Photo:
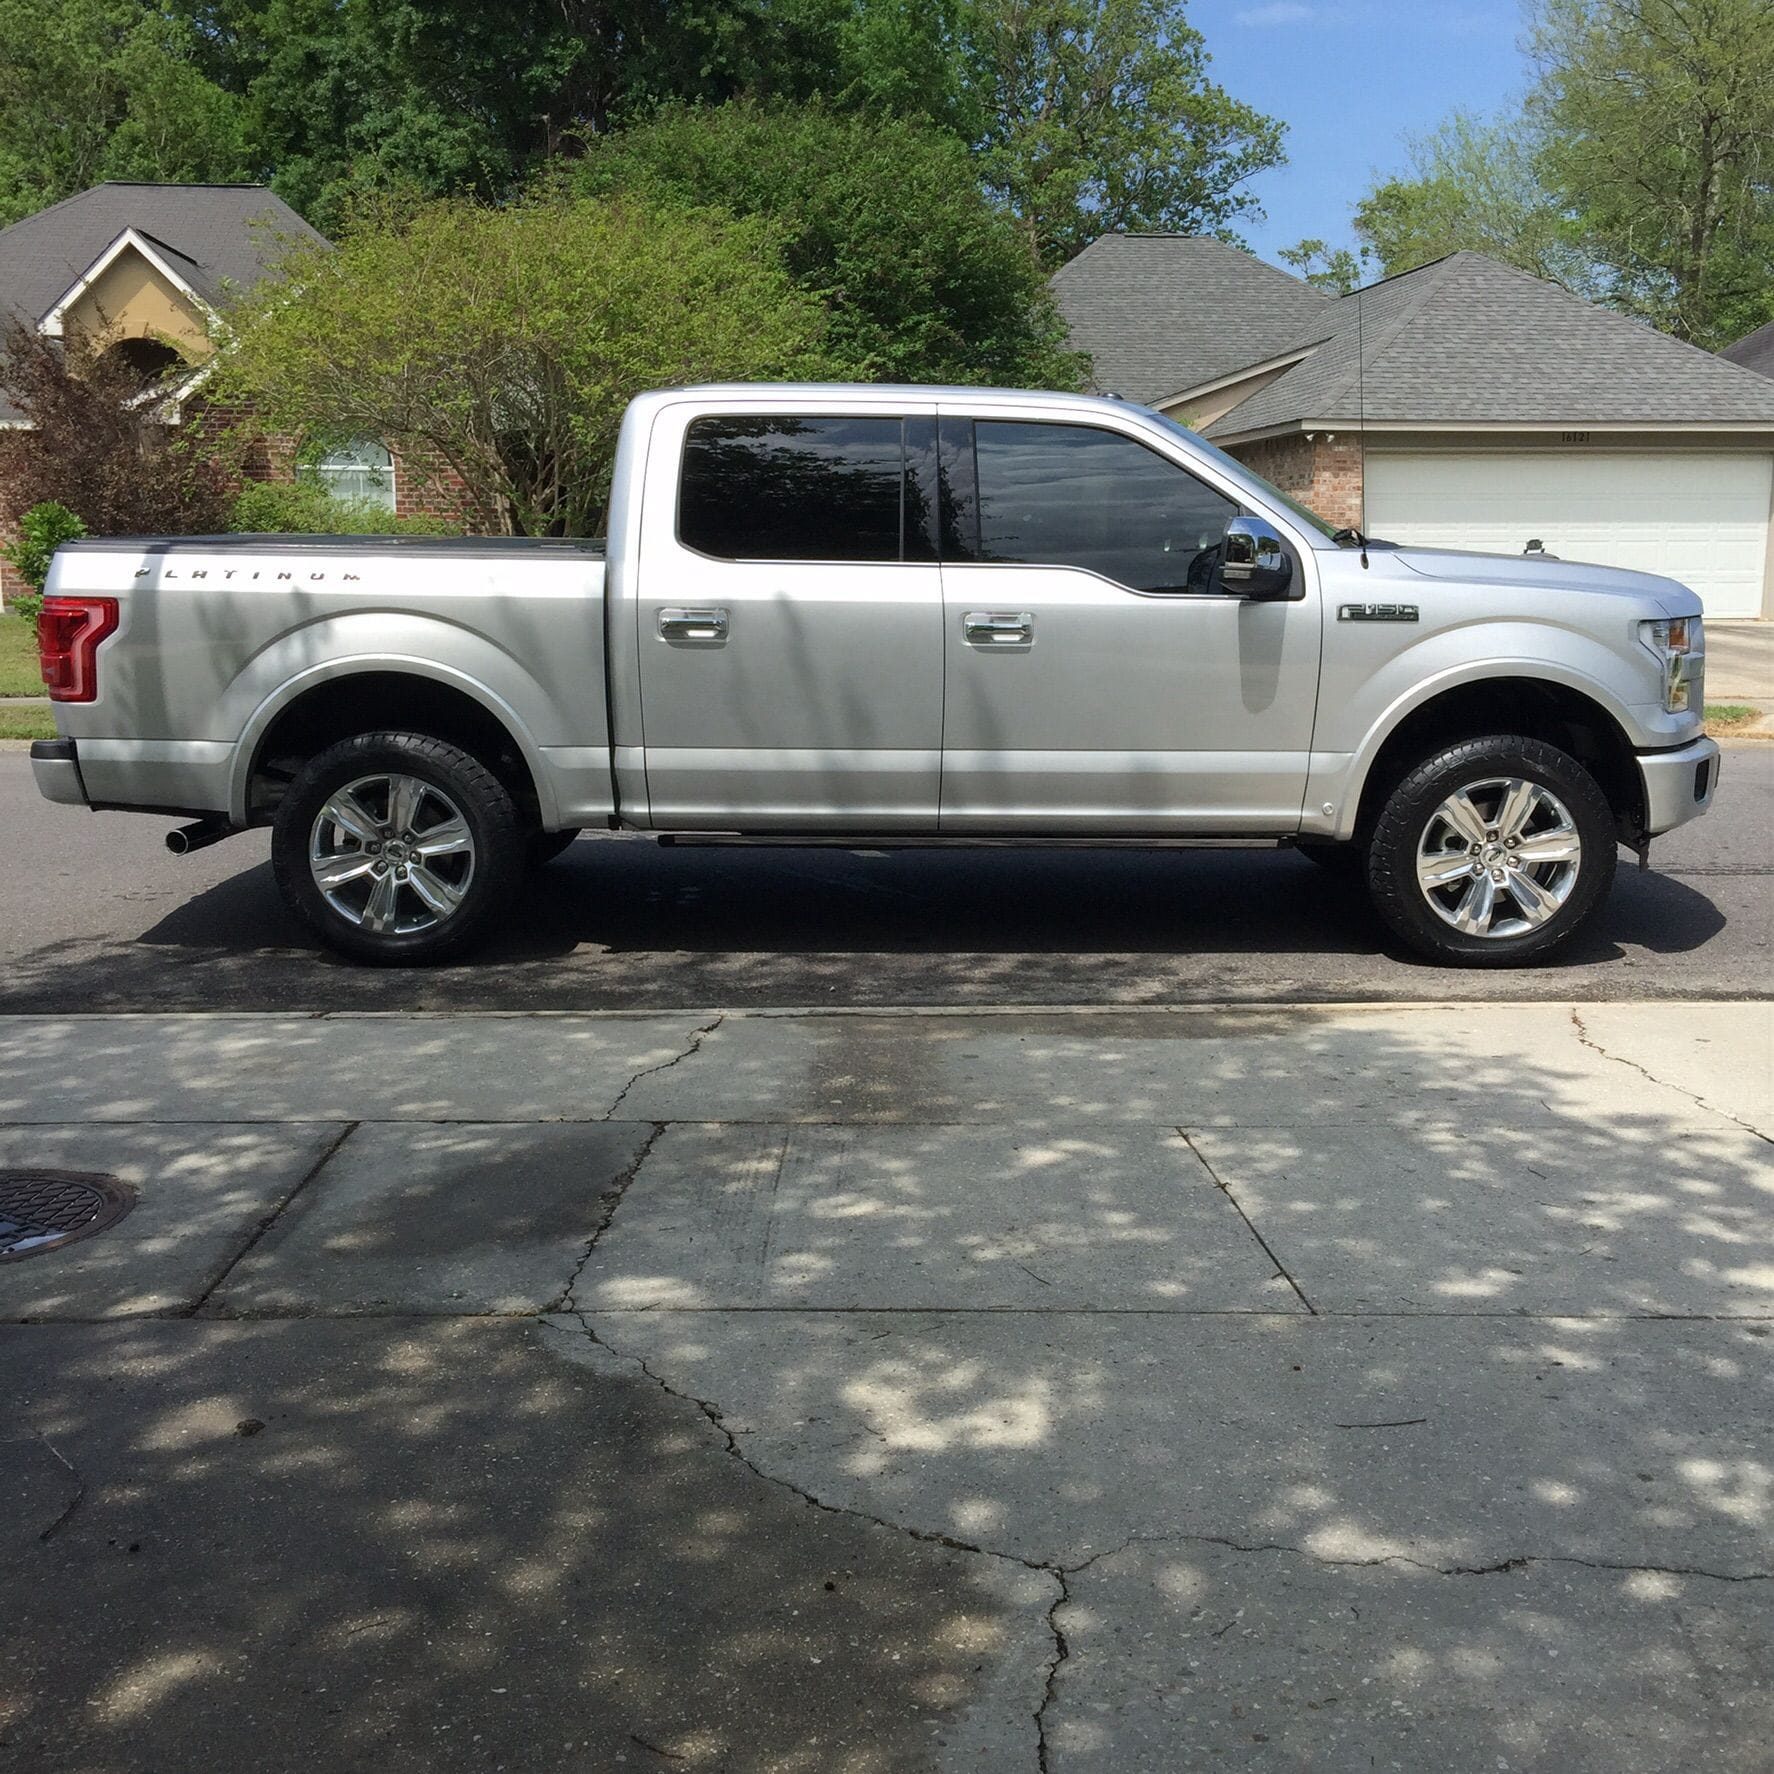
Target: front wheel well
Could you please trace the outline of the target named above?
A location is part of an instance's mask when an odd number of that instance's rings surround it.
[[[498,777],[534,825],[540,812],[536,783],[520,746],[500,718],[466,692],[429,678],[397,671],[367,671],[329,680],[301,694],[279,712],[258,743],[248,777],[247,810],[249,824],[267,824],[293,778],[310,759],[338,741],[371,731],[408,731],[454,744],[479,760]]]
[[[1365,841],[1393,789],[1418,763],[1451,745],[1492,734],[1520,736],[1553,745],[1580,761],[1595,779],[1609,805],[1622,841],[1635,844],[1642,835],[1644,822],[1643,787],[1633,747],[1614,717],[1594,699],[1564,685],[1539,678],[1484,679],[1442,692],[1408,714],[1386,738],[1369,769],[1363,785],[1356,824],[1357,841]]]

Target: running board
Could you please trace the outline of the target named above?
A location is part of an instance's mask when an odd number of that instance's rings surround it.
[[[656,842],[664,847],[741,847],[830,848],[858,851],[928,849],[1135,849],[1271,850],[1292,847],[1293,840],[1282,838],[1056,837],[1030,838],[843,834],[657,833]]]

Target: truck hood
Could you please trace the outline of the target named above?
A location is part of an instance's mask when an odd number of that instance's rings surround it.
[[[1621,568],[1526,555],[1502,555],[1463,551],[1400,547],[1392,559],[1415,574],[1430,579],[1534,589],[1583,591],[1651,599],[1665,616],[1701,615],[1700,597],[1675,579]]]

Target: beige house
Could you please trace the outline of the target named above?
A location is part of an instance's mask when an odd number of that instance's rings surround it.
[[[210,353],[210,328],[217,308],[232,293],[256,286],[288,244],[321,238],[268,188],[251,185],[172,185],[113,182],[94,187],[0,231],[0,307],[26,320],[49,338],[82,337],[124,354],[146,372],[201,363]],[[0,424],[17,424],[19,417],[0,397]]]
[[[1171,235],[1107,235],[1056,273],[1052,286],[1076,345],[1092,353],[1097,387],[1148,404],[1187,423],[1332,521],[1394,541],[1511,553],[1539,540],[1551,554],[1671,575],[1695,588],[1713,617],[1774,615],[1774,380],[1680,342],[1477,253],[1458,253],[1345,297],[1328,294],[1219,241]]]

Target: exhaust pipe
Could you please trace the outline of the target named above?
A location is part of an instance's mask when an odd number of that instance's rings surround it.
[[[213,816],[167,832],[165,839],[168,850],[176,855],[183,856],[218,842],[232,835],[236,829],[225,819]]]

